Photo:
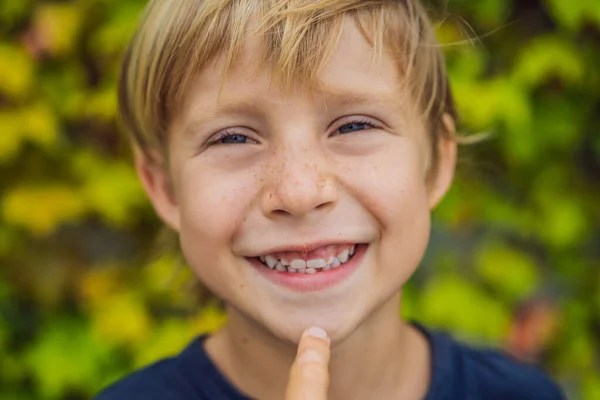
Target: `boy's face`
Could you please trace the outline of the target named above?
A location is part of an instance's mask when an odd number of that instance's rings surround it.
[[[241,64],[230,72],[220,95],[223,60],[201,73],[190,91],[188,101],[173,125],[170,140],[170,170],[167,174],[139,158],[137,166],[149,194],[161,218],[179,233],[184,256],[205,285],[226,302],[232,311],[264,326],[281,338],[297,341],[303,329],[315,325],[325,328],[333,340],[343,338],[399,291],[420,262],[429,239],[430,211],[450,185],[454,163],[454,143],[442,140],[438,174],[426,182],[426,176],[431,159],[429,138],[418,118],[411,118],[410,100],[398,90],[400,79],[395,63],[386,55],[381,63],[373,63],[373,50],[352,23],[346,24],[338,47],[320,77],[324,88],[316,94],[298,89],[286,94],[271,83],[270,70],[254,74],[252,55],[258,52],[257,44],[248,43]],[[264,263],[282,263],[272,270],[259,259],[268,255]],[[167,178],[173,183],[172,197],[165,188]],[[348,261],[338,267],[332,257]],[[300,272],[288,272],[295,266]]]

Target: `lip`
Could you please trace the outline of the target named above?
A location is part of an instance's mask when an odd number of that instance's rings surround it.
[[[307,244],[303,244],[288,246],[282,246],[269,249],[265,251],[262,255],[272,254],[282,252],[289,252],[308,253],[317,249],[329,246],[330,245],[345,245],[356,244],[359,242],[341,241],[321,241]]]
[[[307,292],[324,290],[337,285],[341,283],[352,275],[358,268],[361,264],[368,247],[368,244],[357,244],[355,254],[348,262],[337,268],[319,272],[314,274],[306,274],[283,272],[272,269],[265,266],[256,258],[249,258],[248,260],[254,269],[262,276],[268,280],[278,285],[297,292]]]

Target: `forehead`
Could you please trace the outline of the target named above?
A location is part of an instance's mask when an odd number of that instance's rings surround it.
[[[186,96],[181,116],[185,120],[201,114],[205,119],[221,111],[232,111],[238,107],[255,108],[273,103],[289,102],[308,97],[338,104],[385,102],[390,107],[401,107],[407,103],[401,91],[402,83],[398,66],[391,56],[384,51],[380,57],[351,19],[345,18],[339,39],[332,53],[318,73],[316,82],[299,81],[287,86],[280,82],[272,66],[263,64],[265,47],[260,38],[250,35],[244,42],[239,55],[229,69],[225,55],[218,57],[197,75]],[[302,56],[311,57],[310,52]]]

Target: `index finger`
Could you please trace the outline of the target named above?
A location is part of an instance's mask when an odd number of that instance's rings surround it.
[[[304,331],[299,343],[297,355],[290,372],[285,400],[326,400],[329,381],[328,365],[330,356],[330,342],[324,330],[320,328],[314,327]]]

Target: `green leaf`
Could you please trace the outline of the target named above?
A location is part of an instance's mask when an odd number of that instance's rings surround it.
[[[546,35],[534,39],[522,48],[515,65],[513,74],[518,81],[530,87],[537,87],[553,78],[557,78],[567,85],[578,84],[583,82],[585,67],[585,62],[574,46],[567,40],[557,35]]]
[[[489,28],[495,28],[506,20],[511,8],[511,2],[506,0],[479,0],[475,9],[475,16],[482,25]]]
[[[131,212],[148,206],[148,201],[131,163],[120,160],[104,159],[94,151],[84,150],[74,156],[71,166],[73,174],[82,180],[82,194],[86,200],[86,204],[108,222],[117,226],[127,225],[132,222],[136,214]]]
[[[496,289],[504,296],[514,304],[524,299],[533,294],[538,287],[540,280],[536,264],[532,258],[526,254],[509,247],[504,244],[496,242],[485,245],[479,249],[475,257],[475,266],[477,271],[483,280]]]
[[[24,19],[30,11],[31,7],[31,0],[22,0],[20,1],[4,1],[0,2],[0,34],[11,29],[15,25],[16,25]]]
[[[485,293],[471,282],[465,279],[452,274],[440,274],[432,279],[421,294],[419,300],[421,313],[420,317],[427,323],[437,327],[445,328],[479,340],[499,342],[507,332],[510,318],[508,310],[499,302]]]
[[[582,400],[593,400],[600,399],[600,379],[596,373],[592,372],[587,374],[584,378],[583,387],[582,391],[583,395]]]
[[[193,338],[196,334],[193,330],[191,324],[180,320],[171,319],[166,321],[163,321],[152,330],[152,335],[149,339],[142,343],[138,343],[134,364],[138,368],[147,365],[162,358],[172,356],[180,352]]]
[[[550,14],[556,22],[566,29],[574,31],[580,29],[586,23],[593,23],[600,27],[600,3],[595,0],[572,0],[568,1],[560,0],[546,0],[545,2]]]
[[[39,333],[39,337],[31,348],[29,348],[24,358],[24,362],[33,378],[36,390],[42,398],[59,398],[65,394],[67,390],[74,389],[82,390],[94,386],[95,382],[101,379],[103,366],[108,362],[110,354],[105,346],[94,338],[87,324],[70,318],[54,318],[51,323],[44,326]]]
[[[577,200],[567,197],[563,194],[555,193],[545,193],[546,196],[540,199],[540,216],[537,226],[538,235],[550,245],[556,248],[561,248],[578,245],[586,235],[589,228],[589,221],[583,212],[580,204]]]
[[[129,2],[121,2],[118,7],[112,9],[108,19],[99,29],[94,32],[89,43],[94,54],[108,56],[122,53],[137,27],[142,10],[145,3],[143,2],[127,1]]]

